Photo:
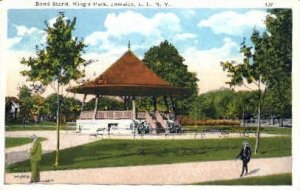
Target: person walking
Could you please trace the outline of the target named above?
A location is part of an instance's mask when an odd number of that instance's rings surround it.
[[[29,152],[30,152],[31,170],[31,178],[30,183],[35,183],[40,181],[40,172],[39,163],[42,159],[42,147],[40,141],[36,135],[31,136],[31,137],[33,141],[32,146]]]
[[[240,177],[242,177],[245,171],[245,174],[249,173],[248,172],[248,164],[250,160],[251,156],[251,150],[249,146],[248,147],[248,143],[249,142],[245,141],[243,142],[243,146],[240,152],[239,153],[236,158],[240,158],[241,159],[243,164],[242,165],[242,173],[241,171]]]

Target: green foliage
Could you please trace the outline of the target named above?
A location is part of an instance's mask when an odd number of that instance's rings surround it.
[[[26,85],[22,85],[24,86],[20,87],[18,97],[21,103],[20,108],[20,116],[25,120],[30,120],[32,116],[31,113],[31,111],[33,107],[33,101],[31,95],[31,91]]]
[[[290,9],[268,9],[270,15],[267,16],[266,21],[267,30],[261,34],[255,29],[251,37],[252,46],[246,46],[245,38],[241,46],[241,52],[244,56],[244,60],[242,64],[238,64],[234,62],[222,62],[223,69],[227,71],[231,77],[231,81],[227,83],[231,85],[243,85],[245,80],[249,83],[254,83],[263,82],[266,86],[266,93],[261,96],[262,109],[267,112],[271,112],[275,115],[281,117],[291,117],[291,87],[292,50],[292,13]]]
[[[45,46],[42,46],[42,50],[36,45],[36,57],[30,57],[27,59],[23,58],[20,63],[29,67],[29,70],[22,71],[21,74],[28,77],[30,81],[34,83],[38,82],[46,86],[53,82],[57,82],[57,118],[57,145],[55,163],[56,167],[58,165],[59,157],[59,129],[60,117],[59,94],[60,86],[68,84],[72,80],[76,80],[84,76],[84,71],[82,67],[88,63],[81,57],[86,46],[83,42],[83,40],[79,40],[75,37],[72,36],[72,31],[75,30],[76,21],[76,17],[71,21],[65,17],[64,13],[60,13],[56,19],[56,22],[51,26],[47,25],[47,28],[45,30],[47,34],[47,40]]]
[[[230,89],[219,89],[221,90],[212,91],[199,95],[192,104],[191,108],[189,112],[189,116],[195,120],[212,119],[243,119],[243,112],[245,117],[251,116],[255,115],[256,110],[257,91],[242,91],[236,92]]]
[[[124,110],[124,107],[123,102],[114,98],[106,97],[101,97],[98,102],[97,109],[98,110]],[[84,109],[86,111],[91,111],[95,109],[95,98],[93,98],[85,104]]]
[[[192,184],[195,185],[273,185],[292,185],[292,174],[290,173],[286,173],[288,174],[281,174],[262,176],[250,177],[237,179],[231,180],[227,180],[213,181],[200,183]]]
[[[61,108],[61,112],[62,122],[72,121],[76,121],[76,120],[80,114],[81,108],[81,102],[78,100],[72,97],[66,97],[62,99]]]
[[[227,160],[233,160],[241,148],[241,143],[246,139],[242,138],[235,138],[233,139],[219,139],[175,140],[110,140],[106,139],[83,145],[76,147],[65,149],[61,151],[61,165],[54,169],[60,170],[67,169],[92,168],[126,166],[145,165],[162,164],[180,163],[200,161]],[[291,137],[274,137],[270,138],[262,138],[263,143],[261,147],[261,152],[253,156],[253,158],[281,157],[283,156],[291,156]],[[7,172],[19,172],[30,171],[30,161],[26,161],[10,165],[6,169]],[[44,155],[41,164],[41,170],[53,170],[54,168],[52,161],[54,157],[54,153],[50,153],[45,155]],[[250,145],[250,147],[254,147],[255,139],[251,138],[246,138]]]
[[[145,53],[143,61],[146,65],[160,77],[172,85],[180,87],[187,89],[187,93],[183,96],[174,98],[178,113],[179,114],[186,114],[190,108],[190,103],[195,97],[198,93],[198,88],[197,83],[198,79],[196,77],[196,73],[188,72],[187,65],[183,64],[184,59],[179,53],[175,46],[166,41],[163,42],[161,42],[159,46],[153,46]]]
[[[81,102],[78,100],[72,97],[63,97],[61,94],[60,97],[60,114],[61,120],[62,122],[66,122],[75,121],[78,116],[79,116],[81,108]],[[49,110],[48,117],[49,120],[55,120],[56,116],[57,104],[57,93],[52,93],[54,94],[51,94],[46,98],[45,103],[44,105],[47,110]]]
[[[231,81],[227,83],[231,86],[244,84],[244,80],[249,84],[253,83],[257,85],[259,94],[257,103],[258,111],[258,130],[256,147],[254,152],[256,153],[259,145],[259,133],[261,112],[265,102],[266,91],[269,91],[269,101],[274,103],[274,108],[281,116],[291,114],[291,73],[292,29],[292,15],[291,10],[287,9],[286,10],[278,9],[271,9],[268,11],[272,14],[267,16],[266,23],[267,30],[261,35],[255,28],[251,37],[252,46],[247,46],[244,38],[240,50],[244,58],[242,63],[238,64],[232,61],[221,62],[223,69],[229,73]],[[265,90],[263,93],[261,84],[265,84]]]
[[[268,82],[268,88],[269,94],[268,101],[273,105],[272,108],[277,116],[284,117],[291,117],[291,111],[292,105],[291,101],[292,93],[291,72],[292,68],[292,11],[289,9],[270,9],[269,12],[273,15],[267,17],[267,21],[266,23],[268,31],[271,35],[267,35],[267,42],[268,48],[265,48],[264,53],[269,56],[267,59],[268,63],[266,79]]]
[[[76,18],[71,21],[65,18],[64,14],[60,14],[57,18],[55,23],[51,26],[47,26],[45,30],[47,34],[47,39],[45,47],[41,50],[37,45],[36,53],[37,57],[30,57],[27,59],[23,58],[21,63],[27,66],[31,69],[21,72],[24,76],[28,76],[30,81],[40,82],[44,85],[47,85],[54,81],[58,81],[59,85],[63,85],[68,84],[70,80],[75,80],[84,76],[83,70],[77,69],[84,64],[85,60],[81,58],[81,54],[85,46],[82,40],[78,42],[77,38],[73,38],[72,32],[75,28]]]
[[[39,121],[40,116],[44,115],[47,112],[45,107],[44,106],[45,99],[41,96],[37,94],[33,94],[31,90],[25,85],[22,85],[24,86],[20,87],[18,97],[20,101],[21,104],[20,109],[20,114],[21,118],[25,121],[32,121],[36,122]]]

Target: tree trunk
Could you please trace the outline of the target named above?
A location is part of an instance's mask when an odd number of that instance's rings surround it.
[[[242,120],[242,125],[241,126],[245,127],[245,120],[244,109],[243,107]]]
[[[60,139],[60,134],[59,130],[60,131],[59,127],[60,123],[59,120],[60,116],[59,118],[60,114],[60,106],[59,91],[59,81],[57,81],[57,110],[56,114],[57,126],[56,125],[57,129],[57,145],[56,149],[55,164],[53,165],[58,166],[59,164],[59,155]]]
[[[256,135],[256,140],[255,149],[254,153],[257,154],[259,146],[260,136],[260,130],[261,124],[260,117],[261,113],[260,106],[259,104],[258,111],[258,123]]]
[[[257,154],[259,146],[260,136],[261,120],[261,97],[262,99],[261,93],[260,82],[261,84],[260,80],[258,81],[259,95],[258,111],[258,113],[257,117],[258,123],[256,135],[256,140],[254,154]]]

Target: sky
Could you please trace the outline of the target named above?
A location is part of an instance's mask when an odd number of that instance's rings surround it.
[[[6,55],[7,61],[7,90],[6,95],[13,96],[17,95],[19,87],[26,83],[26,78],[20,75],[20,71],[27,69],[19,63],[22,57],[34,56],[36,46],[45,43],[46,39],[46,34],[44,30],[46,26],[45,22],[51,26],[55,21],[58,12],[63,11],[68,19],[77,18],[76,29],[72,34],[82,40],[88,45],[83,56],[86,60],[90,59],[97,60],[86,68],[86,78],[92,79],[99,75],[119,58],[123,54],[128,50],[128,40],[131,44],[131,49],[141,60],[146,51],[153,46],[159,45],[162,41],[167,40],[175,46],[184,58],[189,71],[196,72],[199,80],[198,85],[201,93],[226,87],[230,87],[224,83],[229,80],[226,73],[222,69],[220,65],[220,61],[241,61],[242,57],[239,51],[240,45],[245,36],[248,44],[254,28],[262,32],[265,28],[264,20],[267,14],[266,9],[206,9],[202,8],[194,9],[128,9],[123,8],[121,9],[68,9],[64,10],[52,9],[12,9],[8,11],[7,40],[7,51]],[[46,95],[54,91],[49,87],[45,93]]]

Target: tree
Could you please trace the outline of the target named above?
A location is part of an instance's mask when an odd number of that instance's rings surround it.
[[[61,120],[65,122],[70,121],[75,121],[78,116],[80,115],[81,107],[81,102],[78,100],[72,97],[66,97],[62,99],[61,104]]]
[[[31,70],[22,71],[21,73],[29,78],[30,81],[36,82],[40,82],[42,85],[47,86],[52,83],[56,83],[57,103],[57,144],[55,162],[55,166],[58,166],[59,160],[59,144],[60,140],[59,133],[59,127],[60,123],[59,119],[60,111],[59,101],[60,87],[67,84],[72,80],[75,80],[84,76],[84,70],[79,68],[85,64],[85,60],[81,56],[84,49],[86,47],[82,40],[79,41],[77,38],[72,36],[72,32],[75,28],[76,21],[76,17],[71,21],[65,17],[64,13],[60,13],[57,17],[55,22],[52,27],[46,24],[47,28],[45,30],[47,33],[47,40],[45,45],[43,49],[40,49],[37,45],[36,50],[36,57],[30,57],[27,59],[23,58],[21,63],[29,67]]]
[[[32,94],[31,90],[25,85],[21,86],[19,89],[18,97],[21,103],[20,108],[20,115],[24,124],[25,120],[26,121],[32,120],[32,111],[31,111],[33,107],[33,103]]]
[[[143,61],[146,65],[160,77],[168,82],[172,85],[187,88],[187,93],[182,96],[174,98],[178,113],[181,114],[186,114],[191,108],[190,102],[197,96],[198,92],[197,80],[196,74],[188,71],[187,66],[183,63],[184,59],[179,53],[175,46],[167,41],[163,41],[165,42],[161,42],[159,46],[153,46],[145,53]]]
[[[32,100],[33,106],[31,112],[31,113],[33,117],[34,122],[36,123],[40,121],[40,118],[45,112],[44,106],[45,100],[46,99],[41,96],[37,94],[33,94],[35,95],[32,95]]]
[[[271,15],[267,16],[266,25],[269,33],[267,43],[268,41],[268,48],[264,49],[268,55],[268,59],[269,63],[267,68],[268,72],[266,78],[268,82],[268,92],[269,100],[273,110],[273,114],[278,116],[281,118],[287,117],[291,117],[291,111],[292,107],[291,103],[292,91],[291,75],[292,67],[292,11],[289,9],[270,9],[269,12]]]
[[[51,121],[56,121],[56,116],[58,107],[57,104],[57,93],[53,93],[53,94],[48,95],[46,98],[44,106],[46,110],[47,109],[48,110],[47,119]],[[63,98],[62,94],[61,96],[60,94],[59,97],[60,103]]]
[[[261,120],[260,122],[261,116],[261,110],[264,97],[265,91],[263,91],[263,85],[266,85],[264,76],[265,76],[265,60],[266,58],[264,54],[260,54],[261,48],[259,40],[258,31],[254,30],[252,35],[251,40],[254,45],[254,52],[252,52],[252,47],[247,47],[246,45],[245,38],[241,45],[241,50],[240,50],[243,55],[243,63],[239,64],[235,62],[221,62],[222,67],[223,65],[223,70],[226,70],[231,78],[231,81],[227,83],[231,86],[240,85],[245,85],[244,82],[250,84],[255,84],[257,88],[259,96],[258,95],[257,112],[257,117],[258,123],[256,135],[256,140],[254,152],[257,153],[259,145],[260,136]]]
[[[81,108],[81,102],[78,100],[72,97],[65,97],[61,95],[59,95],[60,103],[60,111],[61,109],[60,116],[60,121],[62,122],[73,121],[79,116]],[[47,118],[51,120],[56,119],[56,117],[57,103],[56,105],[57,94],[55,93],[48,95],[45,101],[44,107],[48,110],[48,116]]]
[[[258,95],[257,91],[240,91],[236,92],[231,89],[225,89],[221,89],[207,92],[199,95],[192,104],[192,108],[193,106],[195,110],[191,110],[189,114],[191,118],[196,119],[235,119],[240,118],[238,119],[249,118],[255,114],[255,102]]]
[[[266,23],[267,30],[261,34],[255,29],[251,37],[252,46],[246,46],[245,38],[241,45],[241,52],[244,57],[243,63],[239,64],[232,62],[222,62],[223,69],[226,70],[230,74],[231,80],[228,84],[232,86],[237,85],[241,85],[245,83],[253,83],[257,86],[258,92],[258,115],[257,113],[258,123],[255,148],[254,152],[257,153],[259,145],[260,127],[260,122],[261,112],[265,102],[264,99],[266,95],[266,90],[272,97],[274,101],[280,105],[278,109],[282,112],[286,109],[290,103],[291,87],[291,29],[291,10],[286,10],[274,9],[269,11],[270,15],[267,16]],[[262,86],[265,86],[264,91]]]

